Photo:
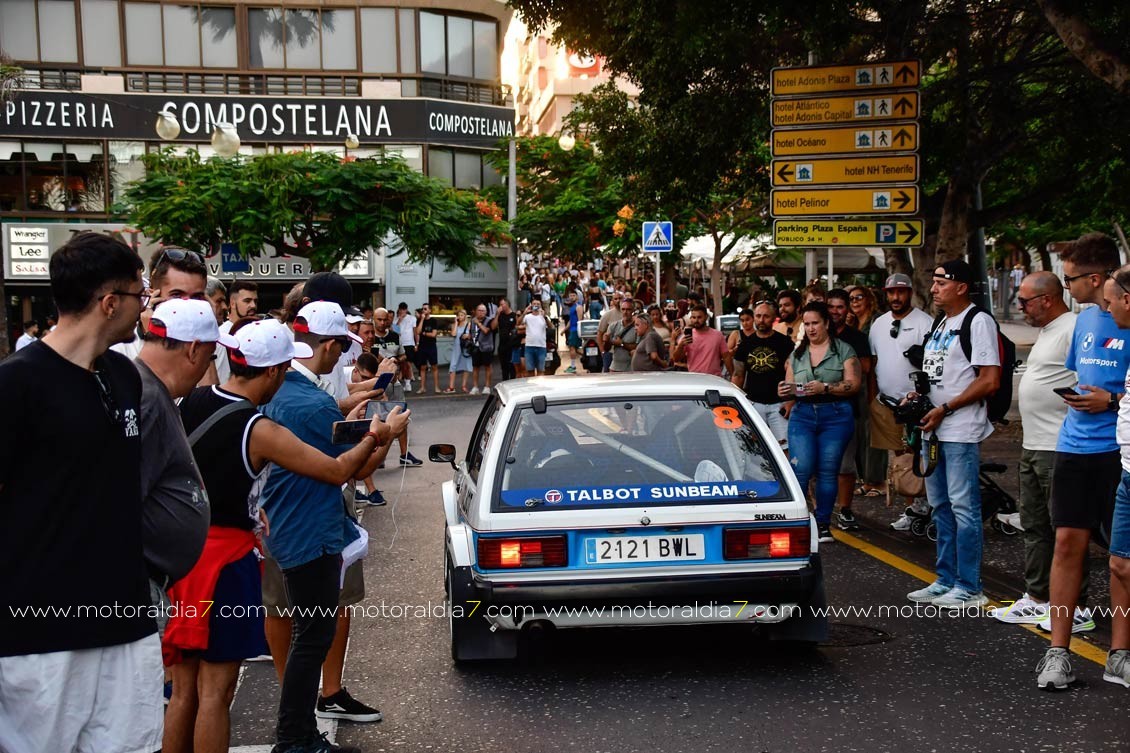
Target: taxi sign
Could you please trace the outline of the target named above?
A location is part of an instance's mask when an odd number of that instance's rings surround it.
[[[919,114],[919,94],[914,91],[895,91],[883,93],[864,93],[848,96],[817,98],[775,99],[772,103],[772,126],[791,126],[829,124],[841,122],[868,122],[917,118]]]
[[[865,188],[802,189],[774,189],[771,193],[771,214],[775,217],[861,215],[884,214],[914,214],[918,211],[919,191],[917,186],[877,186]]]
[[[777,96],[857,90],[869,90],[887,88],[906,88],[918,86],[920,65],[918,60],[891,61],[853,65],[778,68],[772,69],[771,94]]]
[[[913,152],[918,150],[918,125],[914,122],[886,124],[880,127],[857,126],[805,129],[776,129],[772,130],[771,147],[773,157],[886,152]]]
[[[846,184],[908,182],[917,182],[919,171],[919,161],[916,155],[884,155],[880,156],[837,158],[772,160],[772,185],[779,186]]]
[[[924,245],[924,224],[922,220],[884,221],[849,219],[845,220],[775,220],[774,225],[774,245],[781,247],[846,247],[903,247],[910,246],[919,247]]]

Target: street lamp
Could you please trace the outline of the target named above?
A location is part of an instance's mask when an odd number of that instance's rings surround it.
[[[567,152],[572,150],[574,147],[576,142],[574,137],[568,133],[562,133],[558,140],[558,144],[561,149]]]
[[[358,137],[354,133],[349,133],[346,137],[344,142],[346,149],[357,149],[360,145]]]
[[[240,140],[235,127],[228,123],[216,123],[211,139],[211,144],[216,153],[220,156],[225,157],[230,157],[235,155],[238,151],[240,147]]]
[[[179,135],[181,128],[176,116],[167,110],[162,110],[158,115],[155,125],[155,129],[158,135],[162,140],[169,141],[175,140]]]

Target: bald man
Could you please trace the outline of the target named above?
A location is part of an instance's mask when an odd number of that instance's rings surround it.
[[[1025,555],[1025,592],[1015,603],[992,610],[992,615],[1002,622],[1016,624],[1035,624],[1046,616],[1055,539],[1050,512],[1051,476],[1057,440],[1069,407],[1053,390],[1057,388],[1073,388],[1077,381],[1076,373],[1065,366],[1077,316],[1065,304],[1062,284],[1054,273],[1043,271],[1030,274],[1020,282],[1016,300],[1027,324],[1040,329],[1019,384],[1019,404],[1023,429],[1022,452],[1019,465],[1020,485],[1020,522],[1023,532]],[[1084,569],[1083,595],[1087,592],[1087,573]]]

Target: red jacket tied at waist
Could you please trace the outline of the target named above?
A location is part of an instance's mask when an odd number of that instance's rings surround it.
[[[257,540],[253,532],[235,528],[211,526],[201,556],[189,574],[168,589],[168,597],[174,606],[162,642],[163,664],[169,666],[182,662],[184,651],[207,649],[209,638],[210,605],[221,570],[226,566],[241,559],[256,546]]]

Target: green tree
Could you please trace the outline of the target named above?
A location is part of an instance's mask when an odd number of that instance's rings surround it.
[[[466,270],[477,261],[492,259],[482,246],[507,241],[506,226],[496,205],[473,193],[452,189],[415,171],[398,158],[345,159],[326,153],[297,152],[246,157],[201,159],[195,151],[179,157],[167,150],[145,156],[146,176],[129,187],[118,210],[149,237],[214,254],[223,242],[232,242],[245,255],[252,255],[265,245],[283,253],[310,258],[314,269],[331,269],[387,241],[395,252],[404,251],[413,261],[434,258]]]

